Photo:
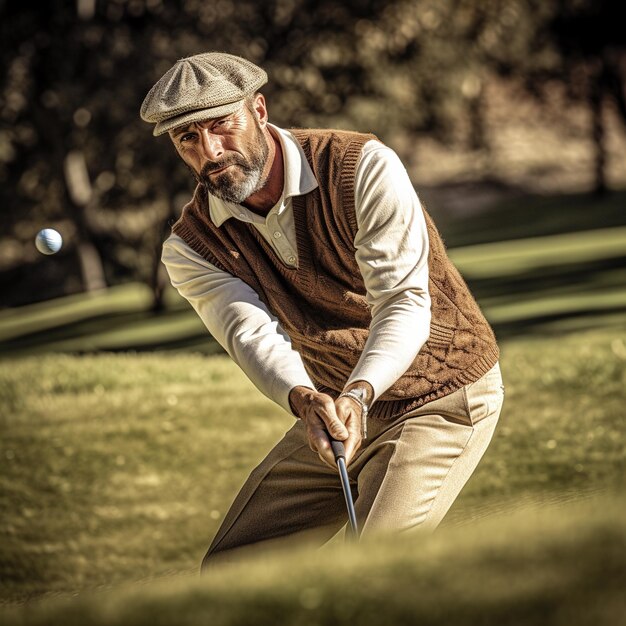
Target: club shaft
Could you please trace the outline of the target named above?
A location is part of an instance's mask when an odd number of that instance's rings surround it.
[[[349,478],[344,458],[337,458],[337,464],[338,468],[347,508],[350,525],[354,538],[358,538],[358,528],[355,510],[351,491]]]

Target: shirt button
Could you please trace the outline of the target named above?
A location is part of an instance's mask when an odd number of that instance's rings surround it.
[[[241,218],[245,218],[245,214],[243,213],[239,213],[239,217]]]
[[[279,231],[275,231],[273,234],[274,238],[278,239],[282,237],[282,233]]]
[[[296,261],[296,258],[294,256],[290,256],[288,259],[288,262],[293,265]]]

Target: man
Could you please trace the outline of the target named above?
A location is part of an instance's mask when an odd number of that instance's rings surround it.
[[[222,53],[205,53],[179,60],[153,87],[142,104],[142,119],[155,124],[154,135],[167,134],[199,184],[164,245],[162,257],[173,284],[198,312],[208,329],[262,392],[299,419],[247,480],[227,514],[203,562],[245,546],[316,529],[321,542],[335,534],[346,521],[346,512],[327,433],[344,442],[361,533],[436,528],[474,469],[490,441],[504,400],[495,335],[448,257],[433,222],[420,203],[396,154],[371,135],[331,130],[284,130],[269,124],[265,98],[257,91],[268,79],[264,71],[245,59]]]

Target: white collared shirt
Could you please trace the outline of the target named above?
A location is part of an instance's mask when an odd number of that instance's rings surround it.
[[[430,297],[428,291],[428,234],[420,203],[402,164],[394,151],[373,139],[365,144],[355,175],[355,206],[358,230],[355,240],[356,260],[362,273],[372,314],[370,333],[360,359],[346,383],[364,379],[371,384],[377,398],[405,372],[428,337],[430,326]],[[288,397],[291,388],[300,385],[314,388],[298,353],[293,350],[288,336],[251,287],[241,280],[214,266],[193,250],[178,235],[173,234],[164,242],[162,258],[174,287],[189,301],[213,336],[243,370],[259,390],[291,413]],[[310,192],[319,185],[297,140],[286,131],[270,125],[282,146],[284,165],[283,195],[265,218],[241,206],[209,196],[209,215],[218,228],[228,218],[251,222],[285,264],[297,267],[298,258],[291,198]]]
[[[234,204],[209,195],[209,210],[212,221],[219,228],[227,219],[232,218],[251,223],[268,242],[285,264],[297,267],[297,251],[293,213],[291,205],[292,197],[306,194],[316,188],[318,184],[297,140],[290,134],[270,124],[270,126],[278,134],[283,151],[284,165],[284,180],[282,196],[265,218],[238,204]]]

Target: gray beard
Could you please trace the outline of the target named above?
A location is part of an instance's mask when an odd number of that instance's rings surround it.
[[[224,201],[236,204],[241,204],[251,195],[262,188],[267,181],[267,177],[262,179],[263,169],[263,165],[259,166],[247,166],[243,167],[246,176],[243,182],[239,182],[235,183],[228,179],[228,175],[217,176],[214,180],[202,176],[200,181],[204,186],[208,193]]]

